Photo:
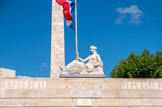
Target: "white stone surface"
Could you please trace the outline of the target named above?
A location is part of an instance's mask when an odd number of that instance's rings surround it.
[[[80,106],[92,106],[92,99],[77,99],[77,105]]]
[[[0,68],[0,78],[15,78],[16,74],[16,71],[14,70],[2,68]]]
[[[62,74],[61,74],[62,76],[68,74],[72,76],[73,77],[75,77],[75,75],[84,75],[88,74],[87,75],[86,77],[88,78],[88,75],[92,75],[91,74],[93,75],[89,77],[92,78],[92,76],[96,74],[97,75],[102,75],[102,77],[105,78],[105,77],[103,77],[104,75],[105,76],[103,70],[103,61],[102,61],[100,56],[97,52],[97,47],[93,46],[91,46],[90,48],[90,52],[93,53],[87,57],[88,58],[83,59],[79,57],[79,52],[77,56],[77,60],[74,60],[65,67],[61,67],[60,69],[62,70]],[[78,77],[80,76],[76,76]]]
[[[76,98],[100,98],[100,94],[101,94],[99,89],[75,89],[75,88],[71,90],[71,97]]]
[[[94,108],[162,108],[162,91],[161,89],[162,79],[115,79],[93,78],[84,78],[58,79],[36,78],[17,78],[13,79],[0,79],[0,108],[57,108]],[[144,86],[144,88],[140,88],[139,86],[143,86],[142,84],[150,86]],[[31,82],[31,85],[26,86],[26,84]]]
[[[51,32],[52,30],[51,37],[51,73],[50,77],[53,78],[59,78],[61,72],[59,67],[65,65],[65,57],[64,40],[64,22],[63,11],[62,7],[57,4],[56,0],[52,0],[52,27],[50,28],[52,28]]]

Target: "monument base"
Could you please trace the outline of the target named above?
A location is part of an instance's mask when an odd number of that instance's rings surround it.
[[[61,73],[60,78],[105,78],[105,75],[103,74],[62,74]]]
[[[62,78],[58,79],[40,78],[20,78],[16,79],[0,79],[0,108],[162,108],[162,79],[121,79],[89,78]]]

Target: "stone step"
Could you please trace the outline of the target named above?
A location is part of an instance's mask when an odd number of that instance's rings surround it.
[[[100,107],[162,107],[162,99],[0,99],[0,107],[4,107],[8,106],[8,107],[12,106],[17,107],[79,107],[95,107],[93,106]]]
[[[100,99],[109,98],[162,98],[162,90],[122,90],[98,89],[46,89],[28,90],[21,89],[15,90],[17,89],[12,89],[2,90],[1,88],[0,93],[0,99],[3,98],[37,98],[102,98]]]

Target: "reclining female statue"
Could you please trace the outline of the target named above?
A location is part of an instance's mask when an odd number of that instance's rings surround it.
[[[63,68],[59,68],[64,72],[66,72],[70,74],[75,74],[86,73],[99,72],[103,72],[103,62],[102,62],[99,54],[97,54],[97,48],[95,46],[91,46],[90,49],[90,50],[92,53],[93,54],[89,56],[85,59],[80,58],[78,53],[77,60],[72,61],[71,63],[67,65],[63,70]],[[86,62],[88,63],[85,63]]]

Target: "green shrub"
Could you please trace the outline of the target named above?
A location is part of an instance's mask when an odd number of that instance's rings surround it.
[[[148,50],[144,49],[145,50],[141,53],[143,54],[137,54],[137,55],[132,52],[131,53],[127,58],[125,58],[122,60],[115,66],[110,74],[111,77],[114,78],[162,78],[162,51],[158,51],[154,54],[150,54],[150,52]]]

